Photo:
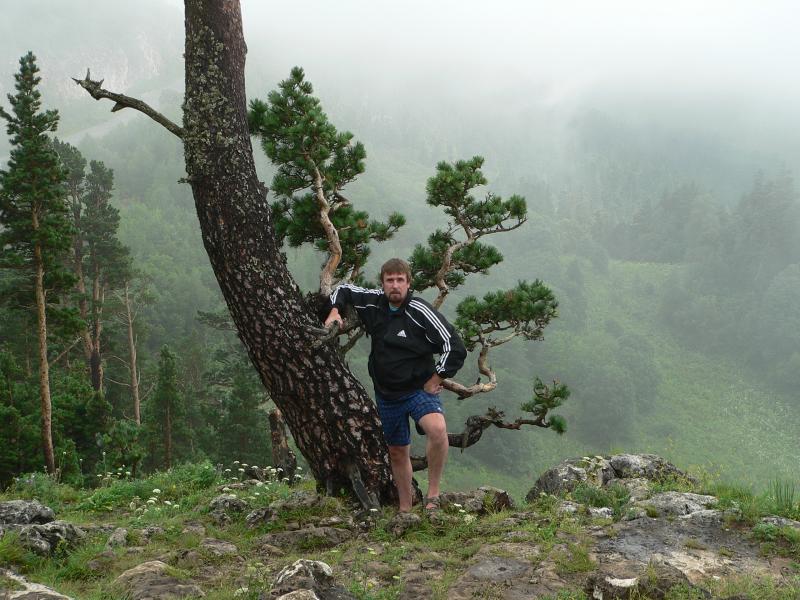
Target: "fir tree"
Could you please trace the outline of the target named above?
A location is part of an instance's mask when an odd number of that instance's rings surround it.
[[[12,148],[7,170],[0,171],[0,254],[0,267],[18,270],[32,283],[37,319],[42,443],[46,468],[52,473],[56,468],[53,447],[51,402],[48,351],[47,305],[56,301],[59,293],[70,288],[73,282],[72,274],[63,266],[70,247],[73,230],[69,222],[65,197],[65,183],[67,176],[47,134],[56,130],[58,122],[57,110],[41,111],[41,95],[37,88],[40,80],[34,55],[30,52],[20,59],[20,71],[15,76],[16,94],[8,96],[12,112],[0,108],[0,114],[7,122]]]

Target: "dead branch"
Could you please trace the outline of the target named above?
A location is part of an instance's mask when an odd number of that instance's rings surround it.
[[[110,112],[115,112],[127,108],[131,108],[143,113],[164,127],[179,138],[183,139],[184,135],[184,130],[176,124],[141,100],[106,90],[101,87],[104,80],[95,81],[90,79],[90,71],[88,68],[86,76],[83,80],[73,78],[73,81],[85,90],[96,100],[109,99],[116,102]]]
[[[65,349],[55,358],[50,361],[51,366],[52,365],[58,362],[62,358],[67,355],[69,351],[73,349],[82,338],[79,337],[71,344]]]

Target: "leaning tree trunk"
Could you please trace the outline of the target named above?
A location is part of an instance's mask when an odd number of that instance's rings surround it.
[[[185,0],[186,40],[185,44],[186,82],[182,136],[188,179],[191,185],[204,243],[214,271],[241,338],[273,401],[280,409],[300,451],[307,460],[314,475],[331,492],[344,487],[357,493],[363,503],[371,506],[394,496],[386,449],[376,411],[366,391],[330,346],[312,350],[313,335],[305,328],[312,323],[312,314],[286,267],[285,258],[277,244],[267,202],[267,190],[257,178],[248,128],[244,73],[246,48],[242,33],[241,13],[238,0]]]

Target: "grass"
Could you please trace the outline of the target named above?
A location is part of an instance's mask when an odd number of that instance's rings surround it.
[[[614,483],[604,488],[585,484],[579,484],[571,494],[572,498],[579,503],[598,508],[607,507],[612,509],[616,521],[622,516],[623,508],[628,502],[630,498],[630,493],[624,486]]]

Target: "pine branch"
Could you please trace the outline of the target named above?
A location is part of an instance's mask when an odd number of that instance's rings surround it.
[[[183,139],[185,133],[183,129],[166,117],[141,100],[106,90],[101,87],[104,80],[95,81],[90,79],[90,71],[88,68],[86,76],[83,80],[73,78],[73,81],[85,90],[96,100],[109,99],[115,102],[111,112],[115,112],[127,108],[132,108],[141,112],[149,117],[164,127],[179,138]]]
[[[467,418],[463,432],[459,433],[448,433],[448,440],[450,448],[459,448],[463,450],[477,443],[481,438],[484,431],[492,426],[505,429],[520,430],[523,424],[545,428],[549,428],[551,424],[545,420],[544,415],[532,420],[520,418],[513,422],[504,422],[504,413],[492,407],[487,409],[485,415],[473,415]],[[423,456],[412,456],[411,459],[413,471],[419,471],[427,469],[427,458]]]

